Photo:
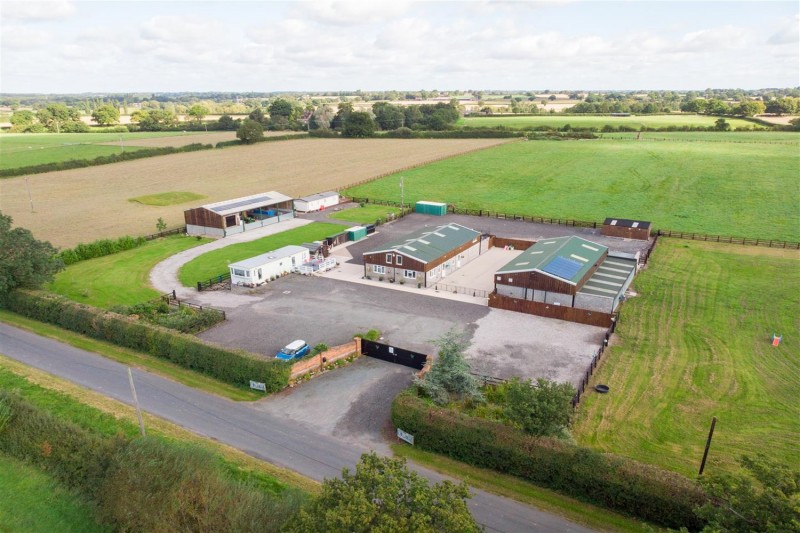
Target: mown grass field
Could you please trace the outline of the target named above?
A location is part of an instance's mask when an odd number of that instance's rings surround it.
[[[710,142],[637,142],[630,140],[599,140],[595,141],[535,141],[511,143],[402,172],[407,203],[423,200],[447,202],[461,208],[479,209],[526,215],[598,221],[610,216],[653,221],[654,228],[710,234],[799,241],[800,235],[800,182],[797,178],[800,161],[798,145]],[[348,196],[399,201],[399,173],[344,191]]]
[[[75,159],[89,159],[118,153],[122,150],[138,150],[150,145],[140,143],[143,139],[183,137],[187,135],[180,132],[138,132],[136,133],[98,133],[26,134],[0,134],[0,169],[7,169]],[[189,136],[202,135],[198,132],[192,132]]]
[[[465,117],[459,120],[456,125],[473,128],[502,126],[513,129],[519,129],[541,127],[560,128],[568,124],[573,127],[580,128],[601,128],[606,125],[617,127],[622,126],[639,129],[646,128],[683,127],[714,127],[717,117],[698,115],[641,115],[626,117],[604,116],[591,116],[551,114],[543,114],[536,116],[516,116],[512,115],[477,117]],[[765,126],[746,120],[726,117],[726,121],[734,128],[752,128],[761,129]]]
[[[192,201],[200,200],[205,198],[205,196],[190,192],[175,191],[149,195],[140,196],[135,198],[131,198],[130,201],[145,205],[162,206],[175,205]]]
[[[94,520],[89,505],[77,494],[67,489],[47,474],[16,459],[0,454],[0,531],[9,532],[28,532],[32,533],[41,531],[86,533],[107,531]]]
[[[116,305],[131,305],[144,302],[158,297],[159,293],[149,286],[149,274],[153,267],[161,261],[179,252],[210,241],[209,239],[200,239],[178,235],[158,239],[148,242],[141,247],[111,255],[75,263],[59,273],[48,287],[49,290],[78,302],[107,309]]]
[[[378,218],[386,220],[390,216],[396,216],[400,213],[400,208],[376,205],[365,205],[365,206],[346,210],[329,215],[329,218],[361,224],[369,224],[374,223]]]
[[[797,466],[800,456],[797,445],[800,432],[800,341],[797,334],[800,329],[800,255],[797,251],[747,248],[662,238],[652,256],[648,268],[635,279],[634,290],[640,294],[624,304],[614,341],[592,383],[608,384],[612,392],[602,395],[589,392],[582,403],[573,433],[581,444],[627,456],[691,476],[697,475],[712,415],[718,418],[706,472],[738,469],[735,461],[740,455],[763,453],[787,465]],[[773,333],[782,334],[784,342],[776,348],[770,342]]]
[[[635,133],[631,132],[613,133],[597,133],[601,139],[621,139],[630,140],[635,139],[647,141],[660,141],[665,139],[676,142],[683,141],[690,142],[701,141],[727,143],[749,143],[782,144],[800,148],[800,133],[795,132],[757,131],[751,132],[645,132]]]
[[[184,286],[194,287],[198,281],[203,281],[228,272],[228,264],[269,252],[288,245],[299,245],[303,243],[322,239],[342,232],[346,228],[337,224],[315,222],[310,224],[253,241],[231,245],[204,254],[185,264],[179,271],[179,279]]]

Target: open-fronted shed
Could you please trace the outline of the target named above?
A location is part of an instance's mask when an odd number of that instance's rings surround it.
[[[187,233],[195,235],[207,235],[223,237],[229,235],[272,224],[293,218],[292,198],[274,191],[262,193],[213,203],[186,210],[184,214],[187,227]]]

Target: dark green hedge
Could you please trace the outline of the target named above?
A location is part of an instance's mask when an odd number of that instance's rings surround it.
[[[41,173],[102,165],[124,161],[177,153],[190,152],[213,149],[214,145],[195,143],[181,147],[147,148],[126,151],[106,156],[101,156],[94,159],[71,160],[0,170],[0,178]]]
[[[702,524],[694,513],[694,507],[705,503],[705,495],[697,484],[680,475],[620,457],[601,453],[554,439],[527,436],[515,429],[496,422],[466,416],[450,409],[439,408],[429,404],[408,391],[396,397],[392,409],[392,423],[415,436],[415,445],[427,450],[447,455],[459,461],[513,475],[582,500],[672,528],[686,527],[692,530],[701,530]]]
[[[287,387],[290,373],[290,364],[272,359],[261,359],[242,351],[236,351],[206,343],[192,336],[67,300],[63,298],[36,291],[14,291],[7,296],[6,306],[9,310],[36,320],[53,324],[75,332],[165,359],[185,368],[202,373],[224,382],[239,386],[248,386],[250,380],[266,383],[266,392],[275,392]]]
[[[148,241],[143,237],[136,237],[124,236],[115,240],[103,239],[84,244],[79,244],[74,248],[61,251],[57,256],[63,261],[65,265],[70,265],[81,261],[104,256],[135,248],[143,245]]]

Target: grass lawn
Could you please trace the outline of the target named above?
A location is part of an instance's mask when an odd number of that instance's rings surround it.
[[[600,129],[606,125],[617,127],[624,126],[639,129],[643,127],[654,128],[690,126],[695,127],[713,127],[718,117],[698,115],[641,115],[628,117],[564,115],[558,113],[527,116],[510,116],[465,117],[459,120],[456,125],[474,128],[503,126],[513,129],[522,129],[532,127],[543,127],[560,128],[568,124],[574,127],[586,128],[591,127]],[[761,129],[765,126],[746,120],[726,117],[726,121],[734,128],[752,128]]]
[[[557,493],[511,476],[502,474],[492,470],[478,468],[446,457],[403,444],[395,444],[391,446],[395,454],[456,479],[465,481],[470,486],[524,503],[550,513],[558,515],[597,531],[632,532],[653,533],[662,530],[657,527]]]
[[[620,133],[598,133],[597,135],[604,139],[631,139],[654,140],[685,141],[691,142],[698,141],[729,143],[757,143],[790,145],[800,148],[800,133],[793,132],[756,131],[754,132],[662,132]]]
[[[184,286],[194,287],[198,281],[203,281],[227,272],[229,263],[235,262],[269,252],[288,245],[296,245],[317,240],[340,233],[344,230],[343,226],[336,224],[314,222],[310,224],[262,238],[254,241],[236,244],[212,251],[202,255],[185,264],[180,270],[179,279]]]
[[[515,142],[403,171],[406,202],[433,199],[465,208],[499,211],[514,214],[599,221],[609,216],[653,221],[654,228],[711,234],[800,241],[800,181],[796,178],[800,163],[800,150],[781,144],[705,142],[633,142],[629,140],[599,140],[595,141],[541,141]],[[397,201],[399,173],[346,190],[348,196]]]
[[[138,436],[139,428],[134,408],[110,398],[0,355],[0,388],[16,390],[28,401],[48,411],[58,417],[110,437],[120,433],[129,437]],[[170,440],[185,441],[198,445],[212,452],[233,477],[246,483],[256,485],[268,492],[280,494],[286,491],[312,493],[319,492],[319,483],[285,469],[256,459],[239,450],[195,434],[172,423],[143,412],[148,435]]]
[[[203,244],[210,240],[178,235],[153,240],[138,248],[103,257],[84,261],[71,265],[59,274],[47,289],[75,301],[106,309],[118,305],[131,305],[153,299],[159,296],[158,292],[150,287],[148,278],[151,269],[159,262],[181,251]]]
[[[120,152],[123,146],[106,146],[97,143],[115,142],[120,143],[120,138],[125,150],[139,150],[144,147],[125,146],[125,141],[144,138],[177,136],[182,134],[178,132],[137,132],[135,133],[69,133],[55,134],[51,133],[41,134],[0,134],[0,169],[7,169],[68,160],[73,159],[93,159],[100,156],[105,156]]]
[[[168,192],[131,198],[129,201],[146,205],[161,206],[175,205],[201,199],[206,198],[206,196],[190,192],[184,192],[179,191],[175,192]]]
[[[377,205],[366,205],[363,207],[349,209],[331,214],[329,218],[361,224],[369,224],[373,223],[380,218],[385,220],[390,216],[395,217],[401,212],[399,208]]]
[[[640,294],[624,304],[615,338],[592,382],[608,384],[612,392],[604,395],[589,393],[582,404],[574,431],[577,441],[585,445],[655,464],[691,477],[697,474],[712,416],[718,417],[706,471],[735,470],[738,456],[761,452],[785,464],[797,467],[800,429],[800,342],[798,338],[800,309],[800,254],[796,251],[738,247],[669,239],[661,239],[646,270],[634,281],[634,290]],[[784,341],[778,348],[770,345],[772,333],[784,334]]]
[[[35,532],[50,531],[83,533],[107,531],[96,523],[89,506],[79,495],[63,486],[53,478],[43,472],[16,459],[0,454],[0,531],[9,532]]]

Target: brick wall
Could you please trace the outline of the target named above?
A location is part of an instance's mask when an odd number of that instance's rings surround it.
[[[360,353],[360,339],[356,339],[343,345],[333,347],[326,351],[311,357],[305,358],[293,364],[291,368],[290,380],[293,380],[309,372],[322,370],[323,366],[344,358],[354,353]]]

